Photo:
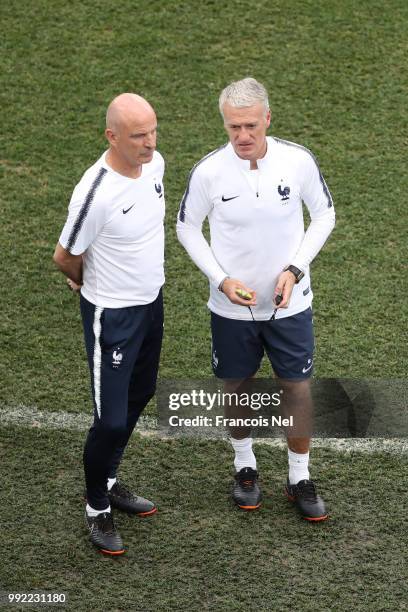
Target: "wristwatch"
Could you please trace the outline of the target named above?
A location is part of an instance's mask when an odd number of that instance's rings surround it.
[[[291,265],[289,265],[283,270],[285,271],[289,271],[293,273],[295,277],[295,284],[297,284],[301,281],[304,276],[304,272],[295,266]]]

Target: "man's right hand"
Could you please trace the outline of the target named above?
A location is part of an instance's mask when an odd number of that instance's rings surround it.
[[[68,278],[66,280],[67,284],[71,290],[75,293],[79,293],[82,285],[80,285],[74,282],[72,279]]]
[[[232,303],[243,306],[256,306],[256,292],[252,289],[249,288],[240,281],[236,279],[226,278],[222,284],[221,290],[228,298]],[[245,299],[236,294],[237,289],[240,289],[247,293],[251,294],[251,299]]]

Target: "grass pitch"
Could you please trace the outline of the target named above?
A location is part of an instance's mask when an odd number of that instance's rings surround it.
[[[319,449],[313,453],[312,471],[318,474],[330,512],[330,520],[320,524],[309,524],[301,519],[283,495],[287,466],[285,452],[258,444],[256,448],[265,499],[259,512],[246,513],[234,508],[229,498],[232,453],[227,443],[185,440],[160,441],[133,436],[123,467],[122,478],[159,504],[159,512],[148,519],[139,519],[116,512],[116,522],[129,551],[119,559],[105,558],[87,543],[83,517],[81,466],[82,433],[8,428],[2,432],[3,497],[2,501],[3,539],[2,588],[41,589],[68,593],[68,609],[83,610],[197,611],[204,610],[343,610],[351,607],[355,610],[404,610],[406,585],[401,565],[405,559],[403,510],[407,461],[399,456],[351,453],[346,455]]]
[[[250,74],[262,80],[270,91],[272,114],[271,133],[305,145],[315,152],[334,198],[338,220],[336,230],[312,267],[317,348],[315,373],[320,376],[381,377],[406,377],[407,345],[402,333],[407,321],[407,279],[405,257],[407,222],[405,195],[408,187],[405,160],[408,113],[405,98],[408,77],[404,61],[407,43],[408,5],[402,0],[388,2],[343,0],[340,4],[328,1],[257,2],[255,6],[241,0],[226,2],[141,2],[120,1],[109,7],[106,2],[10,1],[1,5],[3,65],[0,98],[3,110],[0,171],[1,243],[5,257],[1,272],[4,287],[1,328],[6,366],[2,374],[0,403],[36,405],[42,408],[82,411],[88,403],[88,383],[77,304],[50,260],[66,216],[67,206],[74,184],[107,146],[103,136],[105,108],[114,95],[124,90],[138,90],[156,107],[159,120],[159,148],[166,158],[166,333],[161,372],[162,377],[210,376],[209,316],[206,308],[207,284],[176,240],[175,218],[192,164],[226,140],[217,105],[219,91],[231,80]]]
[[[1,407],[24,405],[79,414],[90,410],[88,378],[77,303],[50,262],[74,184],[105,148],[103,129],[105,108],[115,94],[136,90],[153,102],[159,117],[159,149],[166,158],[167,250],[166,323],[161,374],[162,378],[210,377],[210,322],[206,308],[207,284],[177,242],[173,226],[191,165],[226,140],[217,108],[218,93],[229,81],[251,75],[264,82],[271,94],[272,134],[308,146],[317,156],[334,199],[338,220],[335,232],[313,266],[314,307],[317,345],[316,374],[322,377],[407,378],[407,354],[406,193],[407,74],[408,6],[404,0],[355,0],[232,1],[116,1],[9,0],[0,4],[2,39],[0,170],[2,337]],[[82,526],[81,465],[82,434],[7,427],[1,429],[3,537],[0,588],[67,589],[73,609],[166,610],[282,610],[407,609],[401,579],[406,558],[402,522],[406,475],[406,458],[386,455],[343,455],[321,450],[314,452],[315,471],[333,515],[326,525],[312,526],[300,522],[281,495],[287,460],[276,450],[260,446],[258,452],[267,501],[258,515],[241,515],[225,500],[230,478],[231,452],[225,443],[134,439],[124,467],[126,478],[159,502],[160,513],[149,522],[117,519],[130,553],[118,562],[98,557],[85,540]]]

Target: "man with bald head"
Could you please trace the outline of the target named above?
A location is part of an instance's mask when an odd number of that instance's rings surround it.
[[[90,371],[94,412],[94,420],[87,437],[83,455],[87,497],[86,518],[92,543],[106,554],[117,555],[124,553],[124,546],[113,522],[112,507],[144,517],[157,511],[154,503],[131,492],[117,477],[117,470],[127,443],[140,415],[155,391],[163,329],[162,286],[164,282],[164,197],[163,188],[164,160],[156,150],[157,119],[154,110],[144,98],[131,92],[116,96],[107,109],[105,133],[109,146],[96,163],[87,170],[75,188],[69,206],[68,216],[54,253],[54,262],[67,278],[68,284],[74,292],[80,292],[80,303],[86,349]]]

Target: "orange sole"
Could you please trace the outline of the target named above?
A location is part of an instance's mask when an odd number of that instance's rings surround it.
[[[121,555],[125,553],[125,549],[124,549],[120,551],[110,551],[103,549],[99,549],[101,553],[111,556],[116,556]]]
[[[136,515],[142,518],[149,516],[150,516],[156,513],[158,509],[156,507],[151,510],[151,511],[140,513],[136,513]]]
[[[261,506],[261,502],[260,504],[253,506],[242,506],[237,504],[240,509],[247,511],[252,511],[257,509]]]

